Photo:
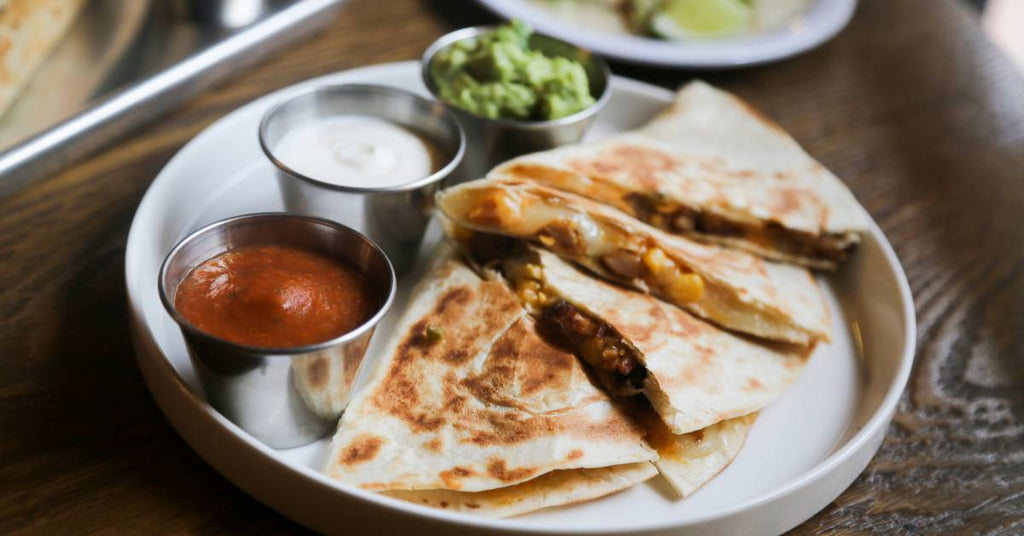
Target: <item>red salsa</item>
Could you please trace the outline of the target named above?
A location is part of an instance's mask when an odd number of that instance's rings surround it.
[[[204,332],[237,343],[251,346],[284,348],[319,343],[339,336],[354,329],[369,319],[380,307],[379,294],[371,288],[365,276],[348,263],[302,249],[283,246],[252,246],[229,251],[207,260],[193,269],[180,284],[175,295],[175,308],[185,319]]]

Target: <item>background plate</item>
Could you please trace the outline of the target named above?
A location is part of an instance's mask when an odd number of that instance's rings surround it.
[[[749,36],[708,40],[680,41],[668,41],[642,36],[607,33],[571,23],[526,0],[476,0],[481,4],[504,18],[519,18],[531,24],[537,31],[572,42],[606,56],[624,61],[652,65],[703,68],[727,68],[759,64],[783,59],[818,46],[834,36],[846,26],[853,14],[857,0],[813,0],[808,10],[785,25]]]
[[[302,524],[325,533],[392,533],[414,529],[419,534],[534,532],[551,533],[736,534],[777,533],[793,527],[825,506],[854,480],[876,451],[907,379],[912,361],[915,325],[909,288],[891,248],[875,226],[846,267],[822,282],[833,313],[835,343],[818,347],[801,378],[780,400],[762,412],[737,460],[704,488],[686,500],[673,502],[660,478],[600,500],[504,520],[485,520],[401,502],[329,480],[319,472],[326,454],[327,440],[296,449],[277,451],[264,446],[211,409],[203,400],[180,333],[158,299],[156,279],[161,260],[175,243],[196,228],[222,218],[250,212],[282,209],[271,166],[259,150],[256,132],[261,113],[294,89],[329,82],[367,82],[397,86],[425,93],[415,61],[352,70],[308,81],[256,100],[215,123],[186,145],[163,169],[146,194],[133,221],[126,252],[126,278],[140,368],[156,401],[185,440],[220,473],[256,498]],[[670,91],[617,77],[609,104],[601,111],[589,136],[596,137],[639,126],[671,101]],[[395,307],[379,328],[366,360],[375,359],[418,274],[414,273],[401,280]],[[420,266],[439,237],[436,225],[429,230]]]

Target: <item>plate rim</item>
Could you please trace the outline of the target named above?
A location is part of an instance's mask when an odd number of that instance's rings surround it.
[[[147,189],[132,220],[125,251],[125,280],[137,357],[147,387],[156,399],[161,410],[184,440],[220,474],[222,470],[193,446],[193,442],[171,416],[158,397],[147,371],[151,365],[157,365],[192,406],[192,410],[200,412],[266,460],[331,491],[385,508],[446,523],[486,530],[555,534],[606,534],[622,532],[652,532],[721,521],[743,511],[761,507],[795,493],[821,480],[859,453],[886,428],[894,413],[908,381],[913,364],[917,330],[911,290],[902,266],[892,247],[876,223],[870,218],[870,235],[877,243],[896,281],[904,324],[904,346],[901,353],[899,367],[876,410],[863,426],[839,448],[819,463],[778,487],[733,506],[690,518],[683,523],[668,521],[640,522],[628,527],[610,527],[603,529],[548,528],[516,519],[490,519],[455,513],[410,503],[335,481],[310,468],[283,463],[276,459],[274,450],[251,437],[218,413],[196,394],[178,373],[158,345],[142,310],[142,298],[133,291],[134,260],[141,246],[132,246],[142,239],[140,219],[157,197],[160,187],[170,181],[170,174],[185,152],[202,143],[230,120],[239,120],[248,109],[284,95],[300,86],[320,83],[348,76],[359,76],[378,71],[411,69],[418,71],[418,61],[407,61],[372,65],[325,74],[272,91],[233,110],[206,127],[179,149],[160,171]],[[612,87],[625,87],[670,102],[672,91],[648,83],[614,75]],[[162,359],[154,359],[143,346],[143,339],[149,342]],[[873,457],[879,445],[875,445],[866,461]],[[243,486],[236,483],[245,493],[254,494]],[[153,360],[150,365],[142,363],[144,359]],[[852,479],[839,490],[846,490]],[[864,471],[861,466],[854,477]]]
[[[856,9],[859,0],[814,0],[814,3],[831,2],[837,4],[832,16],[824,18],[820,24],[808,27],[806,33],[801,35],[781,35],[772,39],[773,30],[753,35],[749,39],[768,38],[783,45],[776,45],[777,50],[757,51],[757,44],[742,40],[723,43],[721,47],[699,50],[687,49],[685,45],[678,45],[676,50],[658,50],[671,43],[644,36],[618,34],[594,31],[593,37],[587,36],[588,28],[572,24],[569,32],[559,29],[557,25],[568,26],[554,17],[542,18],[532,10],[544,8],[526,5],[524,0],[517,0],[511,4],[504,0],[474,0],[481,6],[494,15],[504,19],[521,18],[543,33],[578,44],[610,58],[629,63],[660,67],[685,67],[705,69],[725,69],[754,66],[783,60],[817,48],[839,34],[849,23]],[[612,39],[621,44],[628,38],[633,46],[621,48],[602,44],[602,39]],[[634,47],[646,48],[647,54],[633,53]],[[585,39],[575,39],[582,32]],[[527,8],[524,15],[523,7]]]

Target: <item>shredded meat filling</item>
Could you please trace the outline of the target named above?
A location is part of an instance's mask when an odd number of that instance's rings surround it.
[[[624,341],[605,325],[586,314],[565,300],[558,299],[546,307],[542,314],[542,319],[547,325],[555,327],[560,335],[580,350],[581,356],[593,367],[601,371],[615,373],[620,381],[624,380],[632,389],[641,389],[647,372],[634,352],[626,345]]]
[[[511,285],[520,302],[546,326],[573,348],[582,359],[596,371],[601,380],[612,393],[623,397],[640,393],[647,373],[635,350],[609,327],[553,293],[543,282],[543,269],[538,265],[525,260],[520,244],[517,240],[490,234],[473,232],[463,241],[471,258],[478,264],[497,266]],[[623,266],[643,263],[637,259],[623,262]]]
[[[659,194],[629,194],[625,199],[632,209],[637,218],[653,226],[672,233],[685,233],[694,232],[722,237],[742,237],[754,243],[765,245],[785,253],[841,263],[854,245],[838,236],[821,236],[789,230],[775,223],[759,226],[733,221],[715,214],[695,211],[690,208],[669,201]]]
[[[695,220],[695,231],[702,233],[725,237],[737,237],[747,234],[747,229],[742,225],[717,215],[708,213],[701,213]]]
[[[486,233],[472,232],[469,236],[466,245],[470,257],[476,262],[483,266],[485,266],[508,257],[515,250],[518,240],[500,235]]]

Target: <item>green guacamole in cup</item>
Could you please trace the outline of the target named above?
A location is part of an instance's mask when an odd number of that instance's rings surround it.
[[[514,20],[475,39],[457,42],[437,54],[431,63],[430,72],[441,99],[453,105],[478,115],[493,119],[510,119],[528,121],[540,121],[556,119],[574,114],[593,104],[596,100],[590,93],[587,75],[581,63],[562,57],[549,57],[536,50],[531,50],[528,44],[532,29],[522,21]]]

